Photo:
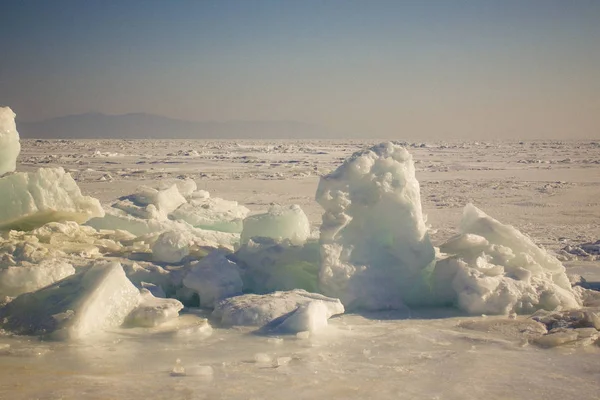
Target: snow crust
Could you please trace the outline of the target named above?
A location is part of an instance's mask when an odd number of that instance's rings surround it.
[[[49,222],[72,221],[83,223],[94,217],[102,217],[104,212],[98,200],[87,196],[83,196],[78,186],[69,173],[65,172],[63,168],[41,168],[35,172],[27,173],[20,172],[0,178],[0,230],[16,229],[21,230],[30,230]]]
[[[16,114],[8,107],[0,107],[0,176],[16,170],[16,161],[20,152],[20,139],[16,127],[15,118]]]
[[[421,208],[419,184],[416,178],[412,157],[404,147],[391,143],[384,143],[363,151],[357,152],[333,172],[321,178],[316,195],[316,201],[325,209],[320,234],[321,251],[320,284],[321,290],[327,295],[340,298],[348,309],[364,309],[373,310],[401,308],[405,305],[424,305],[431,301],[432,297],[429,287],[429,278],[434,266],[435,251],[430,241]]]
[[[456,302],[459,308],[471,314],[490,314],[531,313],[539,309],[554,310],[569,308],[579,308],[583,305],[580,297],[572,288],[564,267],[556,258],[534,244],[531,239],[511,226],[505,225],[487,215],[472,204],[465,206],[460,228],[461,234],[451,239],[440,247],[441,252],[454,255],[437,263],[434,280],[438,296],[445,301]]]
[[[65,339],[81,339],[121,325],[129,313],[137,306],[140,299],[139,291],[127,278],[119,263],[98,263],[83,272],[71,276],[35,292],[23,294],[0,309],[0,317],[5,318],[3,326],[18,334],[50,335],[54,338]]]
[[[290,205],[288,208],[280,205],[273,205],[266,213],[253,215],[244,219],[240,242],[244,244],[254,237],[265,237],[274,239],[278,241],[289,240],[289,242],[295,245],[302,245],[310,235],[310,224],[306,215],[299,205]]]

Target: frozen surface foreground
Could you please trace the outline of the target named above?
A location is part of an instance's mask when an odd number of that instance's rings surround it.
[[[382,203],[402,207],[403,199],[415,199],[413,178],[419,179],[423,213],[428,216],[430,242],[462,266],[463,275],[445,288],[468,284],[477,289],[465,303],[481,308],[471,310],[402,308],[396,311],[342,315],[305,321],[299,310],[287,317],[293,331],[295,326],[318,326],[319,333],[266,334],[257,327],[227,327],[205,310],[184,309],[177,319],[181,304],[159,298],[179,289],[182,300],[196,292],[213,303],[222,291],[240,292],[236,264],[225,259],[228,249],[214,255],[228,268],[226,276],[194,260],[207,255],[205,248],[239,233],[248,208],[250,213],[277,224],[285,214],[269,212],[272,203],[301,206],[312,228],[304,252],[271,245],[245,268],[260,269],[259,261],[300,254],[310,273],[323,209],[313,198],[320,178],[338,168],[342,160],[374,143],[357,142],[93,141],[23,141],[18,172],[35,172],[40,167],[60,167],[72,175],[83,194],[99,198],[106,207],[141,185],[159,188],[120,201],[117,215],[127,228],[144,227],[141,237],[130,231],[95,232],[91,227],[74,224],[50,224],[31,232],[11,232],[1,250],[11,255],[0,260],[11,285],[0,289],[11,295],[28,292],[68,275],[67,282],[80,279],[69,274],[100,255],[112,254],[135,286],[146,288],[127,329],[114,328],[105,337],[64,343],[1,334],[0,339],[0,399],[261,399],[265,398],[396,399],[595,399],[600,389],[599,346],[589,344],[597,340],[600,311],[556,314],[537,311],[535,316],[465,316],[460,312],[531,312],[553,300],[574,281],[591,288],[600,281],[600,270],[593,247],[600,237],[598,142],[459,143],[407,144],[415,163],[395,151],[366,152],[374,164],[350,177],[350,168],[336,177],[325,192],[346,193],[352,205],[335,215],[354,219],[334,239],[348,248],[361,248],[351,235],[370,228],[354,209],[361,207],[380,219],[386,235],[401,235],[399,220],[411,231],[425,234],[425,219],[410,200],[404,203],[412,218],[390,217]],[[206,288],[189,281],[188,293],[167,278],[167,272],[187,268],[219,285]],[[184,220],[187,233],[206,235],[202,241],[152,231],[155,227],[176,229],[184,223],[172,219]],[[352,266],[377,265],[379,255],[364,253],[351,256]],[[360,196],[362,184],[379,184],[378,202]],[[173,186],[157,187],[174,179],[191,178],[176,190],[185,198],[166,196]],[[507,284],[508,295],[496,301],[484,289]],[[228,224],[220,225],[207,218],[206,209],[222,212]],[[464,206],[470,202],[498,221],[472,210],[459,226]],[[528,235],[510,243],[493,235],[515,236],[509,225]],[[51,317],[69,324],[69,310],[59,310]],[[456,290],[442,293],[460,305]],[[203,190],[228,201],[212,202]],[[541,245],[553,255],[551,259],[536,250]],[[518,257],[527,258],[527,268],[519,269]],[[89,310],[104,305],[85,300]],[[404,187],[389,176],[407,178]],[[42,271],[30,266],[46,260]],[[389,258],[388,247],[381,245],[380,252]],[[171,210],[178,205],[183,212],[176,216]],[[292,218],[305,228],[305,218]],[[79,327],[93,327],[91,319]],[[210,317],[212,329],[203,320]]]

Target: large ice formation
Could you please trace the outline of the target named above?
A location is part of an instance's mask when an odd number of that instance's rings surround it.
[[[199,295],[201,307],[213,307],[218,300],[237,295],[242,293],[243,283],[237,265],[233,262],[226,258],[225,254],[220,251],[214,251],[201,260],[191,263],[189,272],[185,276],[183,280],[183,285],[195,291]]]
[[[299,205],[293,205],[286,207],[279,205],[273,205],[267,213],[254,215],[246,218],[243,222],[243,229],[240,240],[242,244],[247,243],[252,237],[267,237],[280,241],[288,239],[293,245],[301,245],[306,241],[310,234],[310,224],[306,215]]]
[[[472,314],[488,314],[531,313],[538,309],[553,310],[581,307],[581,299],[572,289],[564,267],[556,258],[534,244],[531,239],[511,226],[505,225],[487,215],[470,203],[465,208],[460,227],[460,234],[441,246],[440,251],[453,256],[437,262],[433,280],[436,296],[446,302],[454,302],[463,310]]]
[[[102,217],[104,212],[98,200],[94,198],[82,195],[80,190],[73,178],[61,168],[41,168],[37,171],[30,173],[17,173],[0,178],[0,230],[16,229],[21,230],[29,230],[43,225],[48,222],[72,221],[82,223],[93,217]]]
[[[20,152],[20,146],[19,135],[16,128],[15,119],[15,114],[10,107],[0,107],[0,176],[6,173],[15,171],[16,167],[16,161]]]
[[[140,292],[127,278],[119,263],[98,263],[83,272],[76,274],[37,291],[21,295],[0,309],[0,318],[3,322],[3,327],[19,334],[48,335],[60,339],[81,339],[108,329],[119,327],[131,311],[137,306],[140,299]]]
[[[222,300],[218,302],[213,312],[213,316],[221,320],[224,325],[235,325],[264,326],[295,311],[301,306],[317,301],[322,302],[327,310],[326,314],[327,318],[335,315],[344,313],[344,307],[338,299],[331,298],[318,294],[310,293],[303,290],[294,290],[285,292],[276,292],[264,295],[248,294],[237,296]],[[320,305],[312,311],[320,313]],[[300,329],[301,331],[310,329]],[[305,319],[310,321],[310,318]]]
[[[316,200],[324,209],[320,240],[321,248],[320,287],[327,296],[339,297],[348,309],[376,309],[401,308],[405,305],[422,305],[432,300],[428,282],[434,265],[435,252],[428,235],[421,208],[419,184],[415,177],[413,158],[404,147],[391,143],[384,143],[363,151],[357,152],[333,172],[321,178],[316,195]]]

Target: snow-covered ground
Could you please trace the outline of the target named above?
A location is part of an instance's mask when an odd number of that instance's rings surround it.
[[[323,334],[266,335],[244,327],[229,328],[212,319],[212,332],[205,331],[198,317],[209,317],[198,311],[184,311],[173,329],[167,324],[151,333],[141,328],[118,330],[92,342],[47,342],[28,337],[0,336],[0,398],[15,399],[207,399],[320,398],[343,399],[482,399],[596,399],[600,388],[600,347],[579,342],[548,349],[531,343],[541,326],[526,315],[511,318],[504,316],[466,316],[455,309],[403,309],[395,311],[341,315],[330,319]],[[456,234],[464,207],[469,201],[492,217],[529,235],[534,243],[557,255],[570,274],[582,275],[591,287],[600,282],[600,266],[594,244],[600,237],[600,142],[587,141],[529,141],[482,143],[405,143],[415,162],[423,210],[433,246],[438,246]],[[341,165],[350,155],[381,141],[172,141],[164,140],[114,141],[22,140],[17,171],[34,172],[41,167],[61,167],[72,175],[84,195],[94,197],[107,206],[120,197],[132,194],[139,185],[155,186],[171,178],[194,180],[198,189],[249,208],[251,214],[266,213],[273,203],[284,205],[298,204],[310,220],[312,232],[319,229],[324,209],[314,200],[320,177]],[[147,250],[125,235],[117,241],[127,250],[128,259],[150,264],[143,256]],[[197,243],[180,256],[201,254],[202,244]],[[94,240],[109,249],[111,245],[100,232]],[[79,243],[71,254],[85,254],[87,248]],[[229,237],[223,234],[210,240],[226,244]]]

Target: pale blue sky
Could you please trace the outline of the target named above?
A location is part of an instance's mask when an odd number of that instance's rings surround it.
[[[467,137],[486,138],[509,137],[600,137],[600,1],[506,0],[423,0],[419,1],[289,0],[122,1],[4,0],[0,28],[0,104],[11,106],[22,120],[29,121],[85,112],[117,113],[144,112],[191,120],[293,120],[319,124],[334,132],[360,133],[367,137]]]

